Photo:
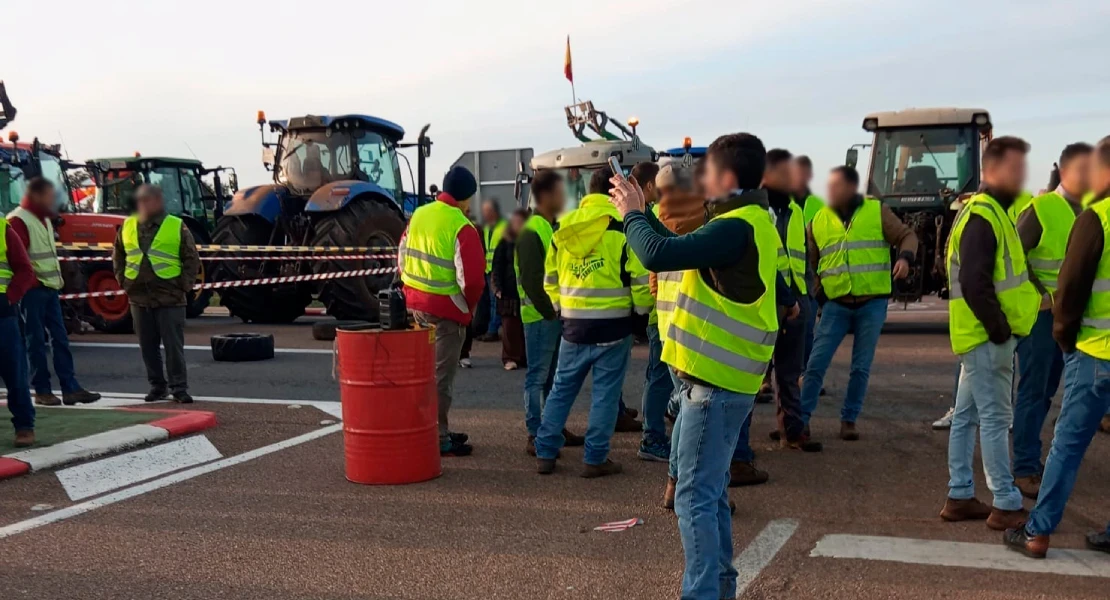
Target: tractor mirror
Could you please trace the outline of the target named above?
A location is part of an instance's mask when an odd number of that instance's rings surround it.
[[[262,150],[262,160],[263,164],[267,169],[271,169],[273,167],[275,160],[275,153],[273,149],[269,147],[264,147]]]
[[[228,186],[232,193],[236,193],[239,189],[237,175],[237,173],[232,172],[229,176],[228,182]]]
[[[845,165],[849,167],[855,168],[858,163],[859,153],[856,148],[850,148],[847,152],[846,156]]]

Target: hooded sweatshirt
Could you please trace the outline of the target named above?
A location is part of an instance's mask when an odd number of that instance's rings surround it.
[[[663,195],[658,204],[658,221],[671,232],[682,235],[695,231],[705,223],[705,199],[693,193],[678,190]],[[652,295],[657,293],[657,274],[653,271],[650,277]]]
[[[628,247],[620,215],[604,194],[589,194],[583,198],[578,208],[562,217],[552,239],[552,245],[546,259],[545,289],[555,305],[560,306],[560,284],[574,278],[580,278],[601,269],[617,272],[624,287],[630,289],[633,304],[627,315],[616,318],[598,319],[571,318],[563,315],[563,337],[566,341],[578,344],[605,344],[618,341],[632,334],[634,329],[633,314],[647,315],[653,304],[648,279],[648,272]]]

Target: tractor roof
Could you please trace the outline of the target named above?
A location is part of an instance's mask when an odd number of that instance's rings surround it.
[[[534,156],[531,162],[534,170],[548,168],[598,167],[605,164],[611,154],[617,152],[621,155],[621,165],[630,167],[640,162],[652,161],[656,158],[654,150],[641,142],[622,140],[613,141],[605,140],[594,140],[575,147],[557,149]]]
[[[194,159],[169,157],[149,156],[128,156],[124,157],[93,158],[88,161],[94,163],[107,163],[112,166],[109,168],[118,168],[114,165],[121,163],[129,166],[141,162],[153,162],[171,166],[192,167],[202,167],[201,161]]]
[[[334,124],[343,121],[357,121],[384,134],[395,141],[400,140],[404,135],[404,130],[400,125],[384,119],[367,115],[355,114],[344,114],[346,115],[327,116],[307,115],[286,120],[269,120],[270,125],[278,127],[284,130],[307,128],[330,127]]]
[[[976,115],[986,115],[989,124],[989,114],[987,110],[979,108],[959,108],[945,107],[924,109],[913,108],[897,111],[891,111],[871,113],[864,118],[865,130],[867,121],[876,120],[878,128],[971,124],[975,122]]]

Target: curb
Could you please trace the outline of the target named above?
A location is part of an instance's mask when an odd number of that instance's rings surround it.
[[[0,456],[0,481],[28,473],[49,469],[117,452],[149,443],[187,435],[217,426],[216,414],[208,411],[167,411],[134,409],[145,412],[175,413],[170,416],[143,424],[129,426],[80,438],[41,448],[34,448]]]

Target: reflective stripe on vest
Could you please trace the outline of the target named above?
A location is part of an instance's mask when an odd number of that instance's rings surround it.
[[[29,237],[29,243],[28,254],[38,281],[45,287],[59,291],[63,286],[63,281],[57,256],[53,227],[49,220],[45,222],[28,210],[19,207],[9,213],[8,218],[18,218],[25,224]]]
[[[518,284],[517,283],[518,294],[521,300],[521,321],[526,324],[543,320],[541,313],[537,310],[519,282],[522,281],[518,258],[514,253],[514,268]],[[550,250],[554,230],[552,224],[545,218],[535,213],[525,222],[524,229],[530,230],[536,233],[543,245],[545,257]],[[551,285],[558,285],[557,279],[550,278],[545,275],[545,283]]]
[[[1088,202],[1088,208],[1098,216],[1103,229],[1103,251],[1096,270],[1095,278],[1077,339],[1076,349],[1101,360],[1110,360],[1110,202],[1105,199],[1095,201],[1092,195]]]
[[[788,219],[786,238],[783,242],[785,247],[780,250],[778,268],[785,281],[789,284],[792,280],[799,291],[803,294],[807,294],[806,277],[806,244],[804,219],[802,209],[794,202],[790,203],[791,212]]]
[[[822,208],[815,217],[811,225],[813,235],[819,254],[817,273],[827,298],[833,299],[848,295],[864,296],[871,295],[886,295],[891,292],[890,261],[890,246],[883,237],[881,201],[866,198],[855,212],[846,228],[838,215],[829,207]]]
[[[681,271],[672,271],[670,272],[661,272],[656,274],[657,288],[655,307],[658,318],[658,327],[661,334],[667,333],[685,272]]]
[[[1056,291],[1059,272],[1065,253],[1068,238],[1076,218],[1072,205],[1062,196],[1053,191],[1033,199],[1031,206],[1035,216],[1041,225],[1042,231],[1038,245],[1028,253],[1028,263],[1033,273],[1051,295]]]
[[[0,218],[0,294],[6,293],[9,285],[14,274],[10,267],[7,256],[7,251],[6,234],[8,223],[6,219]]]
[[[630,318],[636,311],[632,286],[648,286],[648,274],[636,274],[626,266],[635,260],[626,247],[626,239],[622,230],[609,229],[603,232],[597,244],[585,254],[577,255],[559,247],[558,237],[567,230],[566,222],[572,222],[583,211],[590,210],[586,198],[579,208],[563,217],[561,221],[562,227],[554,236],[547,258],[545,281],[550,297],[558,299],[558,308],[561,318],[594,320]],[[650,313],[650,305],[642,308],[642,314]],[[551,274],[556,274],[556,280],[552,283]]]
[[[437,200],[418,208],[411,217],[407,233],[399,250],[402,267],[401,278],[404,285],[426,293],[451,297],[454,304],[464,312],[469,309],[457,279],[456,267],[454,262],[457,236],[463,228],[471,225],[466,215],[458,208]]]
[[[124,275],[126,279],[133,280],[138,277],[143,257],[147,258],[156,276],[162,279],[172,279],[180,276],[182,271],[180,257],[182,218],[167,214],[151,242],[150,247],[145,253],[140,248],[138,232],[138,216],[130,216],[125,220],[121,233],[126,260]]]
[[[759,389],[774,349],[778,328],[775,285],[779,250],[781,243],[775,226],[765,208],[749,205],[726,213],[714,218],[740,218],[752,225],[758,256],[759,277],[764,287],[764,293],[751,304],[742,304],[726,298],[705,282],[698,270],[685,271],[666,330],[662,360],[676,370],[721,389],[744,394],[755,394]]]
[[[960,268],[959,246],[966,223],[971,215],[979,216],[990,224],[998,242],[992,279],[1000,305],[1014,334],[1020,336],[1028,335],[1036,319],[1040,303],[1039,294],[1029,280],[1024,252],[1014,225],[1007,214],[995,200],[986,194],[980,194],[971,198],[956,217],[948,244],[947,255],[950,294],[949,311],[949,330],[953,352],[961,355],[988,341],[989,337],[984,326],[974,315],[963,296],[959,280]]]
[[[495,251],[503,239],[504,231],[507,225],[506,220],[499,220],[493,227],[485,226],[482,228],[482,232],[485,251],[486,263],[485,273],[488,274],[492,271],[492,262]]]

